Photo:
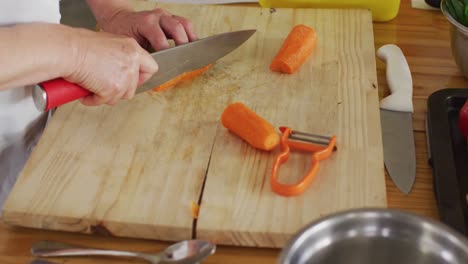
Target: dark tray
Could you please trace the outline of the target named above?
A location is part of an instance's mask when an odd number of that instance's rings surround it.
[[[461,135],[458,125],[458,119],[459,111],[468,97],[468,89],[446,89],[435,92],[428,98],[428,109],[426,122],[428,139],[429,161],[433,167],[434,185],[435,194],[442,222],[447,224],[462,233],[468,236],[468,155],[466,138]]]
[[[437,8],[441,8],[440,7],[441,0],[425,0],[425,2],[433,7]]]

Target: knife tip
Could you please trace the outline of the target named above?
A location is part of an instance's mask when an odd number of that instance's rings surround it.
[[[413,186],[413,184],[406,186],[398,186],[397,184],[397,187],[403,194],[408,195],[410,194]]]

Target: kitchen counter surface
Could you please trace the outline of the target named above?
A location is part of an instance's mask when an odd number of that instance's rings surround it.
[[[414,90],[413,100],[415,108],[414,121],[415,138],[417,157],[417,176],[412,192],[408,195],[401,194],[387,175],[386,180],[388,207],[401,209],[434,219],[439,218],[432,185],[432,171],[428,162],[428,153],[426,143],[425,118],[427,97],[432,93],[443,88],[457,88],[468,87],[468,80],[464,78],[452,59],[449,37],[449,25],[440,12],[412,9],[410,0],[402,0],[399,14],[397,18],[389,22],[383,23],[374,23],[374,33],[376,50],[384,44],[393,43],[400,46],[408,61],[413,76]],[[0,223],[0,263],[13,264],[28,263],[30,259],[30,247],[36,241],[44,239],[55,240],[83,245],[116,249],[155,252],[164,248],[168,243],[140,240],[102,237],[10,227]],[[206,263],[275,263],[280,250],[274,249],[265,249],[230,247],[220,246],[215,255],[207,259]],[[380,96],[386,96],[389,92],[385,77],[385,64],[377,59],[378,76]],[[109,259],[101,259],[80,258],[66,260],[68,264],[81,263],[109,263]],[[115,260],[111,263],[131,263],[133,262]],[[65,263],[58,258],[57,263]]]

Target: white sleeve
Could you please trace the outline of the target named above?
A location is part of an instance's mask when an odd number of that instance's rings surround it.
[[[56,23],[60,23],[61,16],[60,15],[60,11],[59,0],[0,0],[0,25],[9,25],[21,23],[38,22]]]

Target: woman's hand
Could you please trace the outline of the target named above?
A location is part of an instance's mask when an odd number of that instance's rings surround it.
[[[149,11],[135,12],[124,10],[117,11],[109,20],[103,20],[102,29],[106,31],[135,38],[143,47],[148,48],[152,46],[156,51],[169,48],[168,38],[173,39],[176,45],[184,44],[197,39],[193,26],[190,21],[182,17],[174,15],[160,8]]]
[[[184,44],[197,39],[192,23],[185,18],[174,15],[165,10],[157,8],[150,11],[135,12],[128,0],[87,0],[96,18],[101,29],[107,32],[131,37],[137,40],[143,47],[147,49],[152,46],[157,51],[164,49],[169,48],[168,38],[173,39],[176,45]]]
[[[94,93],[94,94],[82,99],[82,103],[86,105],[114,104],[121,99],[131,99],[135,93],[136,88],[151,77],[158,69],[157,64],[148,52],[141,48],[139,44],[132,38],[101,32],[98,33],[82,29],[70,29],[72,38],[73,54],[71,58],[65,58],[69,63],[67,67],[68,71],[63,77],[67,80],[78,84]]]
[[[95,94],[82,99],[83,104],[89,105],[113,104],[122,99],[128,99],[133,96],[137,86],[143,83],[158,70],[157,62],[132,38],[101,32],[95,32],[83,29],[76,29],[61,25],[41,23],[32,23],[0,28],[0,41],[1,45],[0,52],[0,90],[15,88],[38,83],[60,77],[78,84]]]

